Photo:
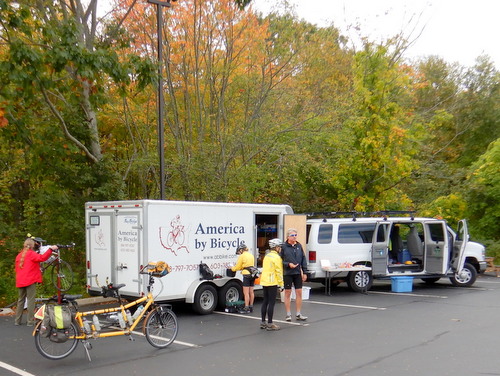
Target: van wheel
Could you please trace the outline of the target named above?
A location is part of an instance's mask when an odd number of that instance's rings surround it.
[[[354,271],[349,273],[347,281],[349,288],[355,292],[365,292],[369,290],[372,286],[373,280],[371,272],[363,271]]]
[[[234,302],[238,301],[243,300],[243,290],[241,284],[233,280],[227,283],[219,289],[218,298],[218,308],[223,310],[226,306],[226,302]]]
[[[196,313],[204,315],[212,313],[215,309],[217,305],[217,293],[216,288],[209,284],[202,284],[197,290],[195,296],[195,300],[193,304],[193,309]]]
[[[454,273],[450,278],[451,283],[455,286],[462,287],[467,287],[471,286],[475,283],[477,276],[477,272],[474,266],[469,263],[465,263],[464,268],[460,274]]]

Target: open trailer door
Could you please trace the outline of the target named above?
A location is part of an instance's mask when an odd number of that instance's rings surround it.
[[[287,230],[291,228],[296,229],[298,233],[297,240],[303,247],[304,252],[307,252],[306,245],[307,241],[306,236],[306,226],[307,216],[302,214],[285,214],[284,217],[283,240],[286,241],[287,239]]]

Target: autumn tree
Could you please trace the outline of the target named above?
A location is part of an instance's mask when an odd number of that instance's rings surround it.
[[[0,208],[2,218],[8,220],[8,225],[0,227],[0,237],[10,252],[17,251],[19,241],[28,231],[58,243],[74,241],[83,246],[83,204],[86,200],[123,197],[123,182],[109,157],[103,152],[97,114],[106,99],[108,83],[116,83],[124,93],[132,79],[154,77],[154,65],[148,60],[135,56],[120,56],[117,51],[128,41],[119,34],[119,29],[106,30],[97,17],[97,1],[93,0],[86,5],[79,1],[40,1],[34,2],[0,0],[0,108],[2,108],[0,144],[9,146],[2,148],[2,192]],[[81,252],[74,255],[76,264],[83,265]]]

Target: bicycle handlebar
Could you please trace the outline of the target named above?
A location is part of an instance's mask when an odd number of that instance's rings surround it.
[[[59,249],[63,249],[74,248],[76,244],[74,243],[70,243],[72,244],[63,245],[57,244],[57,246]]]

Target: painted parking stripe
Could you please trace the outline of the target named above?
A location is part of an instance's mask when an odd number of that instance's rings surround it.
[[[261,321],[261,318],[248,315],[239,315],[232,313],[222,312],[218,311],[214,311],[213,313],[231,316],[234,317],[249,319],[257,320]],[[306,322],[290,322],[282,320],[279,320],[273,319],[273,322],[276,322],[289,325],[305,326],[309,326]]]
[[[366,306],[356,305],[342,304],[326,302],[317,301],[313,301],[309,300],[308,303],[323,305],[335,306],[351,308],[355,308],[371,310],[386,310],[386,308],[380,307]]]
[[[424,294],[406,293],[385,292],[377,291],[369,291],[368,294],[372,294],[389,295],[408,296],[419,297],[423,297],[434,298],[445,299],[449,298],[447,296],[435,295]]]
[[[176,340],[175,339],[173,343],[176,344],[188,347],[197,348],[202,346],[191,343]],[[145,337],[145,336],[142,332],[134,331],[132,333],[140,336]]]
[[[18,375],[23,376],[36,376],[30,373],[8,364],[0,361],[0,367],[5,369]]]

